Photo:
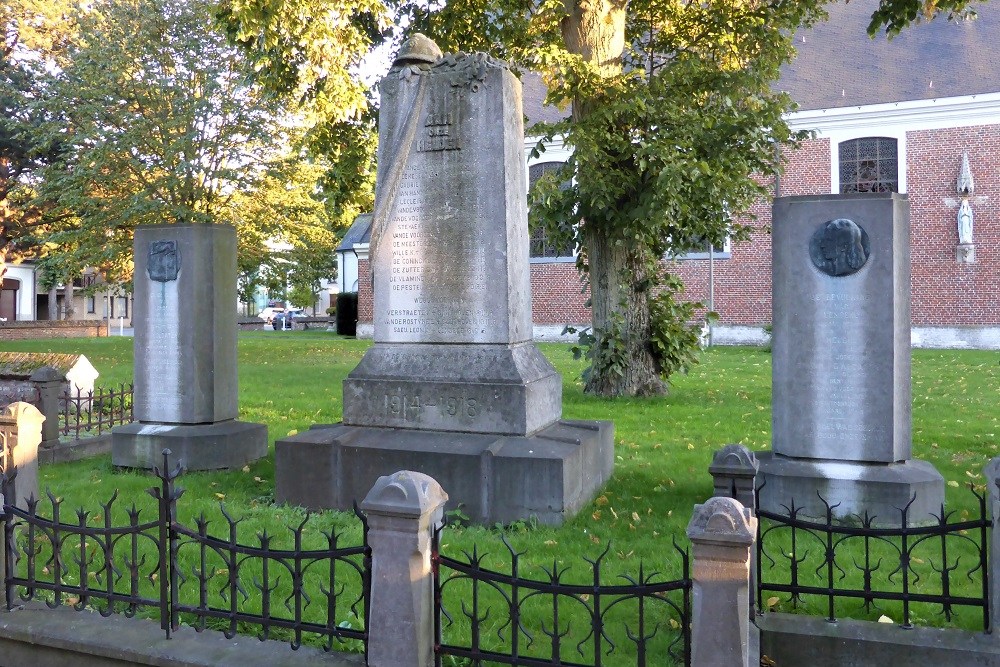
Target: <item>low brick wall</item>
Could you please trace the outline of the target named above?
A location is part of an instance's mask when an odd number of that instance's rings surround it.
[[[17,321],[0,323],[0,340],[14,340],[48,338],[103,337],[107,335],[106,325],[103,321],[91,320],[64,320],[43,321]]]
[[[293,318],[293,323],[296,328],[300,328],[305,330],[314,329],[325,330],[329,328],[335,327],[335,318],[331,317],[308,317],[304,318]]]
[[[240,331],[263,330],[266,322],[258,317],[254,317],[252,318],[245,318],[239,319],[237,323]]]

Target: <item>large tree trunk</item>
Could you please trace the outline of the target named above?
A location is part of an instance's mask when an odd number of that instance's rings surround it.
[[[593,329],[599,352],[593,360],[585,391],[604,396],[626,396],[663,394],[667,387],[660,377],[650,346],[650,316],[643,250],[614,237],[598,214],[591,213],[583,225],[583,238],[590,279]],[[595,66],[602,76],[611,77],[621,73],[625,36],[626,0],[565,0],[567,15],[560,27],[567,49]],[[601,338],[612,333],[618,338],[621,364],[606,364]],[[593,106],[588,100],[578,98],[573,101],[573,122],[584,121]]]
[[[586,392],[606,396],[642,396],[664,394],[667,386],[661,378],[651,351],[650,334],[649,286],[641,253],[628,244],[616,244],[604,229],[587,221],[584,226],[584,240],[588,259],[592,310],[592,322],[599,353],[592,364],[585,388]],[[607,353],[607,342],[601,338],[608,335],[615,337],[617,349],[613,357],[623,363],[602,363],[613,359],[601,356]]]
[[[47,307],[48,315],[48,320],[53,321],[58,320],[58,289],[55,283],[48,289],[48,303]]]
[[[75,314],[74,297],[74,290],[73,277],[66,278],[65,289],[65,308],[64,319],[68,320],[72,320]]]

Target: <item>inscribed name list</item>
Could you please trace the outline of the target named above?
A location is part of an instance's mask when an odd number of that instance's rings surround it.
[[[502,69],[485,60],[482,79],[471,85],[469,62],[476,57],[461,55],[414,76],[389,80],[382,90],[388,107],[382,113],[398,114],[396,128],[407,122],[416,124],[408,146],[397,140],[396,158],[406,162],[394,165],[380,157],[380,163],[402,170],[395,179],[380,174],[378,197],[389,198],[385,223],[373,258],[375,285],[375,340],[381,342],[508,342],[508,246],[503,123],[484,122],[481,116],[502,118]]]

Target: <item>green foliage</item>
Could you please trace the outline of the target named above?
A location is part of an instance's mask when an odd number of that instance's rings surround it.
[[[18,33],[10,33],[0,49],[0,275],[5,262],[18,260],[36,247],[48,221],[46,208],[35,203],[33,182],[41,169],[55,158],[60,149],[59,141],[50,141],[42,131],[47,117],[31,102],[46,93],[52,78],[45,72],[43,64],[37,61],[17,57]]]
[[[904,28],[910,24],[924,20],[930,20],[941,14],[946,14],[949,20],[976,14],[973,7],[974,2],[986,2],[986,0],[880,0],[878,8],[876,9],[868,26],[869,35],[874,36],[884,29],[886,34],[890,38],[898,34]]]
[[[573,346],[572,351],[575,359],[585,358],[589,363],[580,376],[586,384],[591,382],[595,376],[611,375],[620,377],[624,375],[628,362],[627,352],[623,343],[624,333],[624,321],[620,314],[614,313],[608,320],[605,328],[598,330],[588,328],[578,332],[578,344]],[[576,333],[574,327],[567,327],[565,332]]]
[[[666,275],[661,282],[662,288],[654,295],[650,297],[651,333],[650,337],[654,357],[661,375],[666,378],[676,372],[686,373],[691,366],[698,362],[702,330],[700,324],[694,323],[696,311],[701,304],[689,301],[678,300],[684,289],[682,281],[674,275]],[[707,313],[706,323],[714,321],[718,316],[714,313]]]
[[[359,65],[373,47],[390,35],[390,10],[382,0],[222,0],[216,5],[215,17],[231,42],[237,46],[249,61],[251,76],[260,87],[283,100],[301,115],[302,143],[310,155],[323,160],[325,171],[322,182],[329,215],[338,227],[347,227],[357,215],[372,208],[374,199],[374,163],[377,138],[374,101],[370,90],[359,74]]]
[[[112,281],[130,279],[132,232],[136,225],[164,223],[232,223],[238,228],[241,272],[247,273],[268,257],[267,242],[285,242],[298,247],[331,248],[336,245],[318,185],[327,170],[324,162],[304,156],[299,118],[286,112],[282,100],[248,79],[249,67],[241,52],[228,43],[224,34],[212,28],[211,13],[216,5],[206,0],[106,0],[97,12],[79,12],[79,46],[70,54],[48,101],[48,108],[64,110],[68,126],[52,123],[52,134],[64,137],[67,146],[60,160],[45,170],[40,197],[68,217],[49,238],[60,246],[70,267],[99,266]]]

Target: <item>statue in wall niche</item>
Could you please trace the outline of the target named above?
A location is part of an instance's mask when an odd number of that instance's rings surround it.
[[[958,234],[959,244],[968,245],[973,243],[973,212],[967,198],[963,198],[959,208],[957,221],[958,225]]]

